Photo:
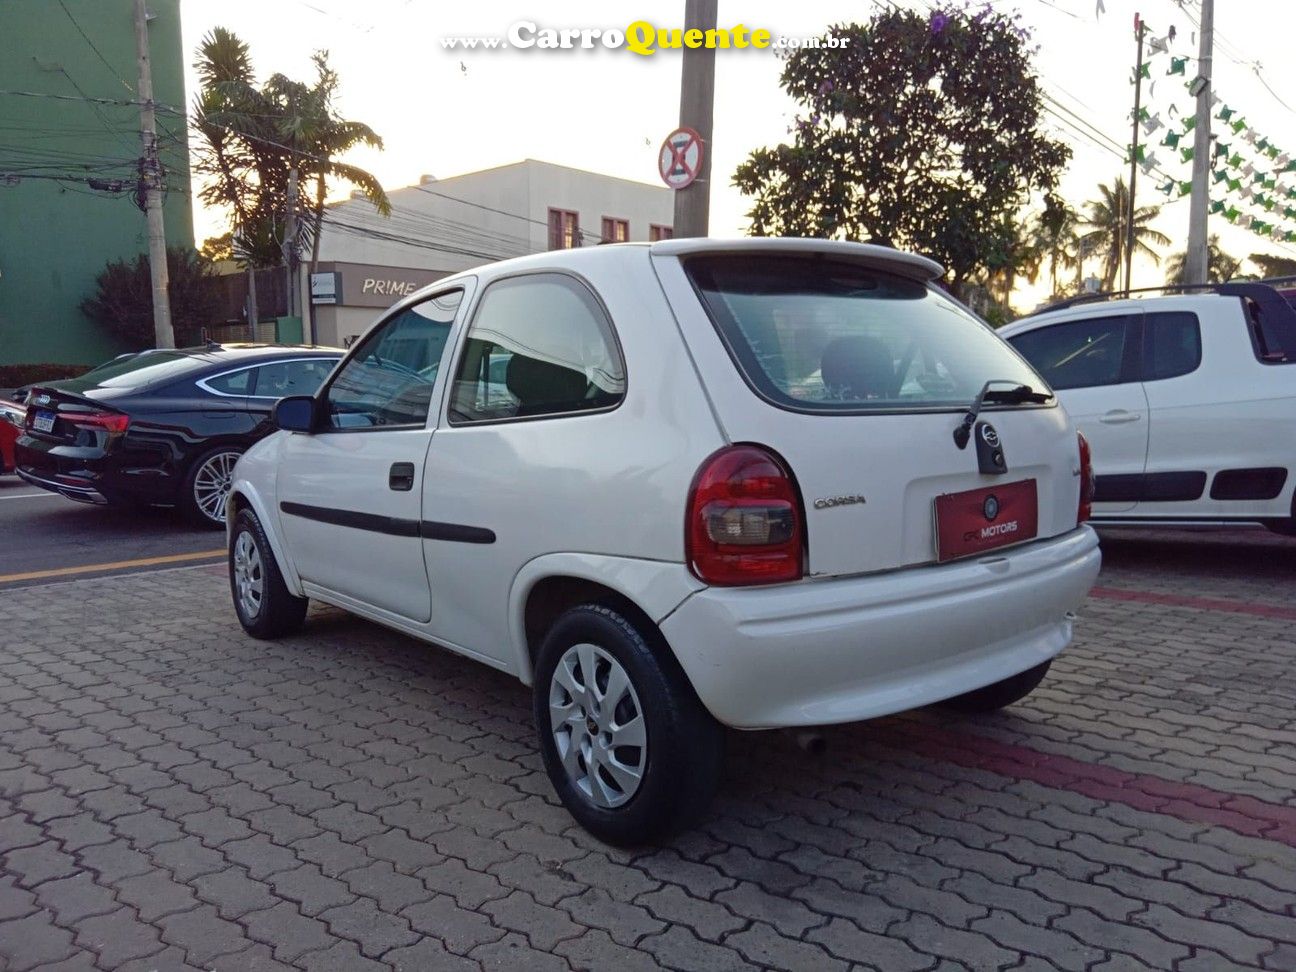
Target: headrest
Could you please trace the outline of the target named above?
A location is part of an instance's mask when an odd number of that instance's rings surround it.
[[[895,380],[894,366],[889,348],[880,340],[864,335],[837,337],[825,346],[821,361],[821,376],[826,388],[856,400],[893,397]]]
[[[588,382],[583,372],[515,353],[508,363],[505,379],[509,392],[520,400],[520,408],[536,405],[579,402],[584,398],[588,388]]]

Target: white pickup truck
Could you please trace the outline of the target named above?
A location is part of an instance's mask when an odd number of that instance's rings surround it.
[[[1260,282],[1216,285],[1208,292],[1125,299],[1079,298],[1010,324],[999,331],[1051,385],[1091,445],[1096,482],[1093,510],[1095,523],[1158,525],[1258,522],[1286,535],[1296,532],[1296,312],[1277,290]]]

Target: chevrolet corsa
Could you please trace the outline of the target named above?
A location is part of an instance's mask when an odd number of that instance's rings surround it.
[[[803,239],[679,240],[542,253],[457,274],[400,301],[361,339],[314,396],[280,399],[275,414],[279,430],[239,459],[229,500],[229,568],[235,610],[250,635],[271,639],[300,627],[312,597],[513,674],[532,689],[539,746],[556,793],[581,825],[612,844],[643,843],[684,826],[705,808],[720,778],[725,726],[752,729],[853,722],[942,701],[977,712],[1003,707],[1030,693],[1072,636],[1072,617],[1100,570],[1096,535],[1086,526],[1091,478],[1087,446],[1040,376],[1005,342],[933,284],[943,271],[934,261],[875,246]]]

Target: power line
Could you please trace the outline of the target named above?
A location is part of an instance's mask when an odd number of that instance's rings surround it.
[[[64,0],[57,0],[59,6],[77,31],[102,62],[124,87],[134,95],[134,88],[120,76],[116,69],[89,37],[67,7]]]
[[[117,99],[87,96],[83,92],[78,96],[65,95],[43,92],[36,92],[7,89],[0,91],[0,95],[27,97],[33,98],[69,101],[86,101],[104,105],[130,106],[139,107],[145,102],[131,99]],[[177,114],[184,114],[184,112],[171,106],[155,103],[155,108]]]

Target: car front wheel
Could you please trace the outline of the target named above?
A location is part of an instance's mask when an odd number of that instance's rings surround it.
[[[237,617],[245,631],[256,638],[271,639],[293,632],[302,625],[308,606],[308,599],[294,595],[287,588],[259,519],[251,509],[238,511],[230,537],[229,552],[230,585]]]
[[[621,613],[603,605],[589,604],[568,610],[553,624],[540,649],[534,689],[534,711],[545,768],[562,802],[577,821],[598,838],[614,845],[639,845],[668,835],[692,823],[706,808],[717,787],[723,763],[724,731],[699,701],[682,670],[656,632],[645,632]]]

